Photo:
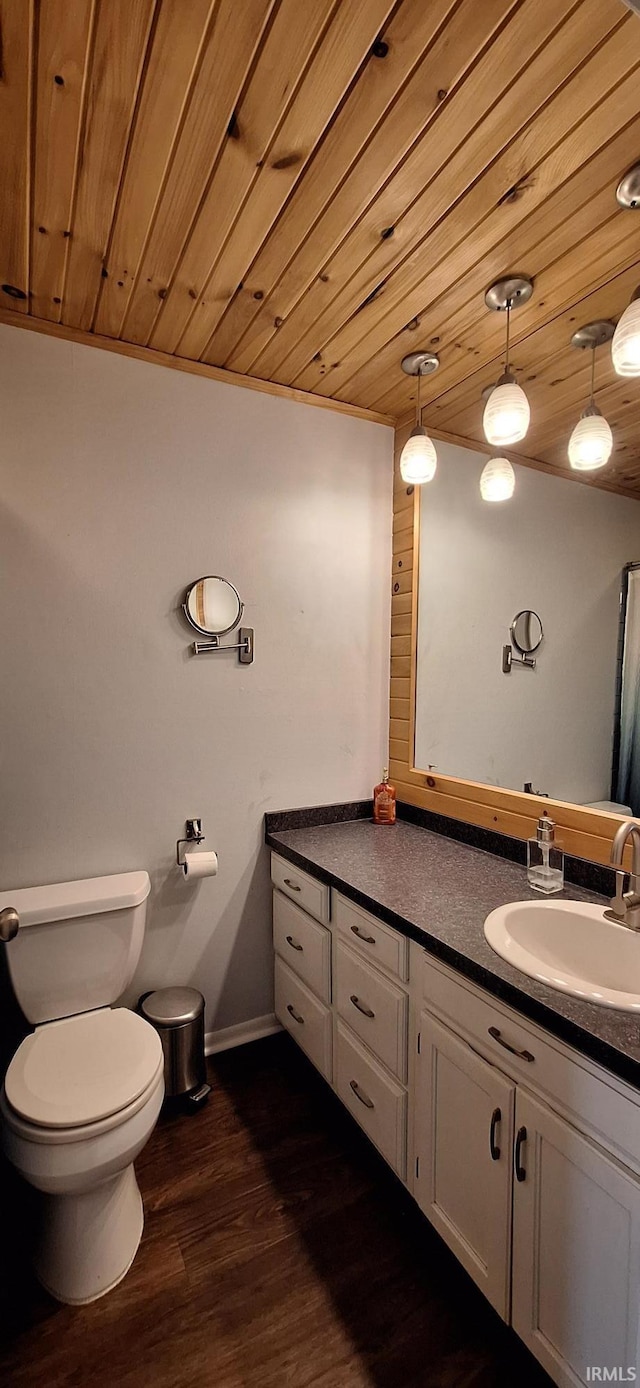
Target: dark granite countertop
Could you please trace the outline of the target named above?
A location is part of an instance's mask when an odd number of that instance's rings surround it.
[[[485,940],[483,922],[491,910],[512,900],[541,899],[527,885],[525,869],[521,865],[400,820],[394,827],[376,826],[369,820],[360,819],[349,822],[266,832],[267,842],[273,849],[419,943],[436,956],[554,1034],[634,1086],[640,1088],[640,1017],[598,1006],[558,992],[522,974],[496,954]],[[570,884],[559,897],[599,903],[607,899]]]

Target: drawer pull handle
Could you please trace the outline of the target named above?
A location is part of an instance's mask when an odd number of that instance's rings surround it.
[[[373,1110],[375,1106],[373,1102],[364,1092],[360,1090],[358,1083],[353,1078],[350,1082],[350,1086],[355,1095],[364,1106],[371,1110]]]
[[[288,935],[286,937],[286,941],[295,951],[303,952],[303,946],[298,943],[294,940],[292,936]]]
[[[375,938],[369,935],[364,934],[358,926],[352,925],[350,928],[352,932],[361,940],[369,944],[375,944],[376,942]]]
[[[525,1049],[520,1050],[514,1047],[503,1038],[499,1029],[493,1025],[488,1028],[488,1034],[511,1054],[528,1062],[534,1062],[535,1058],[531,1052]]]
[[[298,1013],[296,1011],[292,1005],[288,1003],[287,1010],[296,1022],[300,1024],[304,1024],[304,1018]]]
[[[500,1160],[501,1150],[496,1141],[496,1130],[501,1121],[502,1116],[500,1107],[496,1107],[493,1112],[491,1118],[489,1142],[492,1161],[496,1161]]]
[[[521,1152],[523,1144],[527,1141],[527,1130],[525,1126],[519,1128],[516,1138],[514,1153],[514,1166],[516,1178],[518,1182],[524,1182],[526,1178],[526,1170],[521,1161]]]
[[[364,1004],[361,1003],[357,995],[350,995],[350,1001],[358,1011],[368,1018],[373,1019],[375,1015],[374,1011],[369,1008]]]
[[[284,878],[283,881],[286,886],[290,888],[291,891],[300,892],[302,889],[300,885],[294,882],[289,878]]]

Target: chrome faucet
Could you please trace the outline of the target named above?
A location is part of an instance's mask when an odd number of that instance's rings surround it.
[[[611,900],[610,909],[605,912],[606,917],[633,930],[640,930],[640,824],[636,821],[627,818],[619,827],[615,835],[612,845],[610,862],[616,869],[616,895]],[[633,857],[628,892],[624,891],[625,872],[622,866],[624,850],[627,842],[631,838],[633,842]]]

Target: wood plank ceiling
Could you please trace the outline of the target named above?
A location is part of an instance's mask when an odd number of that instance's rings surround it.
[[[640,280],[640,213],[620,211],[613,196],[617,180],[640,156],[640,20],[618,0],[239,0],[0,0],[0,306],[46,324],[169,353],[181,362],[202,362],[404,419],[416,385],[399,370],[402,354],[420,347],[437,348],[442,368],[424,384],[426,424],[480,441],[483,388],[500,374],[504,320],[484,309],[483,287],[508,269],[534,277],[534,297],[513,319],[513,362],[530,397],[533,423],[521,452],[564,470],[567,438],[587,396],[588,363],[567,345],[574,329],[589,318],[619,316]],[[606,348],[598,354],[599,401],[614,430],[616,452],[601,481],[640,496],[640,383],[615,377]]]

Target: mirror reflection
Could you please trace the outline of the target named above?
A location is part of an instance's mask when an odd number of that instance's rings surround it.
[[[537,650],[541,644],[543,635],[542,623],[538,614],[529,609],[518,612],[511,625],[510,632],[512,643],[521,654],[531,654]]]
[[[236,589],[229,581],[219,576],[205,576],[191,585],[186,594],[183,609],[188,620],[195,629],[205,635],[222,635],[232,630],[240,621],[244,607]]]
[[[640,502],[514,463],[516,485],[512,499],[499,507],[485,504],[478,484],[487,454],[440,442],[437,477],[421,492],[415,738],[415,767],[520,791],[526,787],[551,798],[626,814],[640,814],[640,562]],[[502,653],[507,632],[515,649],[534,658],[503,673]],[[627,585],[621,628],[621,582]]]

